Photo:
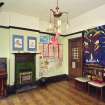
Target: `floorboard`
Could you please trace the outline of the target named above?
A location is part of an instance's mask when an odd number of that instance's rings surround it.
[[[34,89],[26,92],[20,93],[14,94],[16,95],[9,96],[3,99],[0,99],[0,105],[105,105],[105,102],[103,101],[102,101],[96,97],[90,96],[85,90],[85,92],[81,90],[82,91],[75,89],[74,83],[71,81],[60,81],[62,82],[57,82],[49,85],[45,88]]]

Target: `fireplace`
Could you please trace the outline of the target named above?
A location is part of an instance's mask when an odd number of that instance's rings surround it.
[[[29,53],[16,53],[15,56],[15,85],[19,85],[30,84],[34,82],[35,80],[35,70],[36,72],[35,63],[35,56],[36,58],[35,54]]]

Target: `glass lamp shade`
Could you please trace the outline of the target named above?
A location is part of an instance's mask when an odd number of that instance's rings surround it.
[[[61,20],[59,18],[57,22],[58,27],[61,27]]]
[[[49,25],[49,30],[52,30],[53,28],[53,24],[51,22]]]
[[[66,32],[69,32],[69,24],[66,24]]]

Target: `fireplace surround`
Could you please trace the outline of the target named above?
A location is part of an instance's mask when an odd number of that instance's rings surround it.
[[[35,76],[36,66],[35,68],[36,57],[34,53],[16,53],[15,56],[15,85],[24,85],[33,83],[35,80]]]

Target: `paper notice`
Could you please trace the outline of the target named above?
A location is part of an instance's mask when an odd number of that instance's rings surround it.
[[[72,62],[72,68],[75,69],[76,67],[76,62]]]

